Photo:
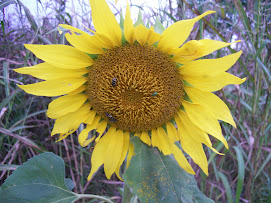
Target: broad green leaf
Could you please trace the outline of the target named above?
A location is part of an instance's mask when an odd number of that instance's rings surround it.
[[[150,203],[155,202],[164,203],[172,202],[176,203],[185,202],[195,202],[206,203],[213,202],[212,200],[207,198],[199,189],[193,175],[189,174],[182,169],[175,160],[173,156],[165,156],[160,153],[156,148],[147,146],[146,144],[142,143],[138,137],[133,137],[132,142],[135,148],[135,156],[131,160],[130,165],[123,176],[125,183],[131,188],[133,193],[137,195],[139,199],[143,202],[148,202]]]
[[[66,186],[69,190],[73,190],[75,186],[74,182],[69,178],[65,178],[64,181]]]
[[[16,170],[5,181],[0,191],[0,202],[34,202],[45,203],[49,202],[68,203],[72,202],[77,198],[77,194],[74,193],[68,189],[65,183],[65,174],[64,161],[59,157],[50,152],[46,152],[30,159]],[[71,188],[71,182],[66,180],[67,185]]]

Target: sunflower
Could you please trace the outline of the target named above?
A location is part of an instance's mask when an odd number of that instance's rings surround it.
[[[127,5],[123,29],[121,28],[107,4],[104,0],[89,0],[92,11],[92,19],[96,30],[92,35],[69,25],[59,25],[62,31],[66,29],[65,37],[72,46],[62,45],[40,45],[28,44],[24,46],[44,62],[34,66],[15,69],[17,73],[28,74],[46,81],[25,85],[17,85],[26,92],[34,95],[51,97],[60,96],[49,104],[47,114],[49,118],[56,119],[51,135],[59,134],[59,142],[78,129],[79,125],[83,123],[85,127],[78,136],[79,143],[84,147],[95,141],[95,146],[91,160],[91,171],[88,177],[90,180],[100,166],[104,165],[105,174],[109,179],[114,172],[120,179],[119,170],[126,157],[129,162],[134,152],[130,137],[137,136],[147,145],[158,148],[165,155],[173,155],[180,166],[190,174],[195,173],[184,155],[183,151],[190,156],[197,165],[208,175],[208,168],[207,160],[202,143],[219,154],[212,146],[209,135],[213,136],[224,144],[228,148],[227,142],[223,136],[218,120],[224,121],[236,127],[235,123],[228,108],[225,103],[212,93],[230,84],[240,84],[245,81],[226,72],[240,57],[241,51],[221,58],[213,59],[198,59],[231,44],[209,39],[186,41],[195,23],[205,16],[215,12],[208,11],[194,18],[176,22],[160,33],[153,27],[148,28],[141,24],[135,26],[131,20],[129,4]],[[179,141],[182,149],[176,146]],[[91,131],[95,131],[94,135],[90,137]]]

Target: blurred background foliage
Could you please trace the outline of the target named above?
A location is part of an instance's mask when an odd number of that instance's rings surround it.
[[[207,38],[230,42],[238,39],[243,41],[230,47],[215,52],[205,58],[220,57],[243,49],[242,56],[229,72],[240,77],[247,77],[246,82],[240,86],[236,85],[227,86],[217,93],[228,105],[237,124],[237,129],[221,122],[223,132],[230,145],[229,151],[223,147],[222,143],[213,140],[215,148],[225,154],[225,156],[216,155],[206,147],[209,166],[209,177],[205,176],[201,170],[190,160],[196,172],[196,180],[201,191],[217,202],[271,202],[271,106],[270,102],[271,80],[271,2],[262,0],[205,0],[159,0],[156,8],[151,7],[143,1],[131,0],[134,15],[141,11],[143,20],[148,25],[152,25],[158,16],[165,28],[179,20],[190,18],[209,10],[216,10],[215,14],[208,16],[196,24],[188,40]],[[33,16],[34,10],[26,7],[20,0],[1,0],[0,5],[0,17],[1,21],[0,30],[0,170],[0,186],[16,167],[35,155],[47,151],[53,152],[64,159],[66,166],[66,173],[76,184],[74,191],[78,193],[87,193],[107,196],[117,203],[121,201],[121,188],[123,184],[115,175],[108,181],[101,169],[91,182],[87,182],[87,176],[90,170],[90,159],[93,147],[81,148],[77,141],[78,131],[63,141],[55,143],[56,137],[50,136],[54,121],[48,119],[45,113],[51,98],[29,95],[18,89],[17,84],[26,84],[38,82],[35,78],[18,74],[11,70],[25,66],[31,66],[41,62],[24,48],[23,44],[31,43],[36,44],[68,44],[64,37],[57,32],[57,24],[69,24],[85,30],[84,26],[93,29],[88,1],[78,0],[76,4],[82,12],[79,13],[67,8],[68,0],[34,0],[46,15],[40,17],[38,12]],[[118,4],[125,5],[126,1],[120,0],[115,6],[114,1],[109,2],[112,9],[118,19],[125,13],[125,6],[119,6]]]

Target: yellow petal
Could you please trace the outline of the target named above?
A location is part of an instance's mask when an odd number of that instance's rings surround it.
[[[119,179],[122,180],[122,179],[119,174],[120,168],[127,154],[129,146],[130,140],[129,131],[128,133],[127,131],[123,133],[123,143],[121,157],[116,169],[115,172]]]
[[[90,131],[93,129],[88,125],[84,130],[82,130],[78,137],[78,141],[81,146],[84,147],[85,147],[91,143],[95,138],[95,136],[94,136],[89,139],[87,139]]]
[[[166,125],[167,129],[167,133],[170,139],[175,141],[179,141],[178,133],[175,127],[171,122],[167,122]]]
[[[181,145],[183,150],[188,154],[199,167],[203,170],[206,175],[208,175],[208,165],[206,156],[201,143],[203,137],[203,133],[199,130],[190,122],[188,118],[187,115],[185,120],[185,112],[183,116],[184,117],[180,117],[180,121],[179,123],[177,119],[180,138]],[[196,137],[199,136],[199,138]]]
[[[96,116],[96,111],[92,110],[90,110],[88,118],[83,122],[90,125],[91,125],[93,121]]]
[[[91,171],[87,179],[89,181],[92,177],[93,175],[99,168],[104,162],[105,159],[107,155],[105,152],[108,150],[108,146],[111,141],[112,137],[116,132],[116,128],[112,126],[108,131],[101,139],[96,145],[94,148],[93,153],[91,157]]]
[[[126,15],[125,13],[124,28],[124,35],[127,41],[131,44],[133,44],[135,41],[135,36],[133,24],[131,17],[130,10],[130,6],[127,0]]]
[[[87,86],[85,85],[83,85],[73,91],[67,94],[70,95],[74,95],[78,94],[82,92],[86,89]]]
[[[153,147],[158,147],[160,143],[159,142],[159,137],[156,129],[152,129],[151,132],[151,143]]]
[[[131,159],[133,158],[131,157],[135,155],[134,150],[134,146],[130,141],[129,146],[128,152],[127,159],[126,169],[129,167]]]
[[[83,94],[79,94],[77,95],[67,95],[56,99],[50,103],[48,107],[47,116],[53,119],[55,119],[59,117],[75,111],[79,109],[85,102],[88,98],[88,96]]]
[[[77,129],[82,122],[87,118],[90,108],[90,104],[86,103],[88,104],[84,104],[81,108],[80,107],[77,111],[69,113],[56,119],[56,121],[53,129],[51,133],[51,137],[52,136],[59,133],[66,133],[73,130]]]
[[[206,143],[202,142],[204,144],[209,147],[212,151],[220,155],[224,155],[225,154],[218,152],[214,147],[213,149],[212,144],[208,144],[211,143],[210,139],[207,133],[206,134],[204,131],[203,136],[206,138],[204,139],[208,141]]]
[[[151,140],[149,134],[148,136],[148,132],[144,131],[142,133],[141,131],[140,139],[141,141],[150,146],[151,146]]]
[[[173,143],[175,141],[170,140],[166,133],[162,127],[158,127],[157,130],[153,129],[152,132],[152,133],[154,132],[153,136],[151,138],[156,137],[155,145],[152,146],[156,146],[164,155],[168,155],[172,153],[172,149]]]
[[[92,36],[87,33],[83,31],[73,27],[69,25],[62,24],[58,25],[66,29],[70,30],[70,32],[66,33],[65,36],[69,43],[80,51],[92,54],[103,54],[104,52],[102,45],[102,44],[98,38],[97,36]]]
[[[183,44],[190,34],[191,31],[195,23],[205,16],[215,12],[216,11],[208,11],[198,16],[197,17],[192,19],[179,21],[170,26],[162,33],[161,38],[159,41],[158,48],[158,49],[163,51],[167,51],[171,49],[175,49],[179,47],[179,46]]]
[[[221,155],[224,155],[220,153],[217,150],[212,147],[212,144],[207,133],[203,131],[195,125],[192,122],[189,118],[186,113],[180,110],[179,112],[178,110],[178,116],[175,116],[174,118],[176,123],[178,127],[179,132],[178,134],[180,137],[180,141],[181,139],[180,133],[184,133],[184,132],[189,135],[190,135],[191,139],[193,139],[196,141],[194,142],[199,142],[204,144],[214,151],[215,152]]]
[[[145,27],[141,24],[135,28],[135,33],[136,39],[140,45],[144,45],[146,44],[151,45],[158,41],[160,37],[160,34],[157,33],[152,30]]]
[[[93,121],[90,125],[93,125],[93,129],[96,129],[97,125],[98,125],[100,120],[101,120],[101,116],[100,115],[96,115]],[[88,118],[89,118],[89,117],[88,116]]]
[[[36,95],[39,96],[58,96],[63,95],[69,93],[78,88],[86,82],[86,78],[84,77],[79,77],[75,78],[68,78],[51,80],[27,85],[17,85],[26,92],[30,94]]]
[[[105,0],[90,0],[90,4],[92,13],[92,20],[97,33],[100,33],[104,35],[110,39],[114,42],[115,46],[121,46],[121,38],[122,36],[121,29],[114,15],[111,11]]]
[[[39,58],[48,63],[59,68],[72,69],[78,69],[87,67],[92,65],[94,61],[86,54],[70,46],[64,45],[43,45],[25,44],[25,47],[29,50]]]
[[[54,142],[58,142],[61,141],[67,137],[69,135],[76,131],[76,129],[72,130],[66,133],[62,133],[59,135],[59,139],[56,141]]]
[[[240,42],[241,41],[237,41],[232,43],[226,43],[221,41],[217,41],[209,39],[203,39],[203,40],[196,41],[198,40],[192,40],[186,43],[180,48],[178,48],[175,52],[175,58],[174,56],[173,60],[178,63],[184,64],[195,59],[205,56],[215,51],[230,45],[234,43]]]
[[[234,54],[231,54],[221,58],[213,59],[205,59],[193,61],[182,66],[178,69],[181,75],[187,77],[199,76],[199,75],[203,77],[207,75],[207,77],[213,77],[228,70],[231,66],[233,66],[240,56],[242,52],[243,51],[241,51]]]
[[[95,35],[101,44],[101,47],[108,49],[111,49],[115,47],[116,45],[115,43],[111,41],[110,37],[108,37],[100,33],[95,33]]]
[[[63,78],[68,77],[79,77],[89,72],[88,71],[88,70],[84,68],[85,69],[64,69],[58,68],[47,63],[42,63],[29,67],[24,67],[16,69],[14,69],[14,71],[22,74],[27,74],[40,79],[47,80],[51,80]]]
[[[96,131],[97,132],[99,133],[99,137],[101,137],[104,132],[106,128],[108,123],[104,120],[102,122],[98,124]]]
[[[209,113],[205,108],[198,104],[194,104],[184,101],[183,100],[182,104],[186,111],[190,120],[198,127],[202,130],[213,136],[219,140],[224,144],[227,149],[228,147],[228,146],[227,142],[223,136],[219,122],[211,115]]]
[[[196,58],[197,58],[197,56],[203,54],[204,44],[199,41],[195,40],[191,40],[186,43],[180,48],[178,48],[173,52],[175,52],[174,56],[175,55],[172,60],[174,60],[174,62],[184,64]]]
[[[230,124],[236,128],[235,122],[234,121],[232,117],[229,109],[225,103],[218,97],[212,93],[199,90],[199,89],[193,87],[189,87],[185,86],[184,88],[187,94],[192,101],[193,103],[197,103],[200,104],[210,112],[216,119],[224,121]]]
[[[182,75],[182,78],[189,83],[195,87],[204,91],[208,91],[212,92],[213,91],[217,91],[221,89],[225,86],[231,84],[243,84],[241,83],[245,82],[246,78],[241,79],[233,75],[226,72],[223,72],[214,76],[211,73],[209,76],[209,73],[204,75],[198,74],[199,75],[189,76]]]
[[[99,123],[100,119],[101,121],[101,117],[102,116],[99,115],[95,116],[95,117],[92,122],[88,125],[89,129],[92,130],[97,129],[97,127]],[[90,119],[89,115],[85,121],[85,123],[89,123],[89,117]],[[97,141],[101,138],[99,136],[99,139],[96,139],[95,142],[99,142]],[[92,111],[91,114],[93,114]]]
[[[107,178],[110,179],[110,178],[114,172],[116,170],[121,158],[122,153],[123,139],[123,130],[120,129],[116,131],[116,133],[112,136],[106,152],[106,156],[104,162],[104,170]]]
[[[187,172],[194,175],[195,173],[191,166],[184,155],[183,154],[181,150],[174,144],[172,147],[172,152],[177,162],[180,166],[181,167]]]
[[[194,139],[191,139],[188,134],[183,133],[182,135],[181,133],[181,145],[183,149],[193,160],[203,171],[207,176],[208,174],[208,165],[207,158],[204,151],[201,143],[199,142],[194,141]]]

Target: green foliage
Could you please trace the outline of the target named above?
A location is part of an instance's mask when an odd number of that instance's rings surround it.
[[[154,26],[153,24],[154,30],[155,32],[161,34],[162,34],[165,29],[161,22],[160,23],[159,17],[157,17]]]
[[[137,195],[139,199],[143,202],[166,202],[190,202],[209,203],[214,202],[207,198],[199,189],[193,175],[189,174],[181,168],[175,160],[173,156],[164,156],[158,149],[148,146],[142,142],[140,140],[138,137],[133,137],[132,141],[135,147],[135,155],[132,159],[130,165],[123,176],[126,184],[132,189],[133,193]]]
[[[54,202],[58,202],[69,203],[77,198],[76,194],[70,191],[67,187],[65,183],[64,174],[65,176],[64,162],[61,158],[51,153],[48,152],[32,158],[25,163],[14,171],[12,175],[7,178],[2,186],[2,190],[0,194],[0,202]],[[72,187],[69,179],[68,182],[69,188],[73,188]]]
[[[271,58],[271,32],[270,28],[271,10],[271,5],[269,1],[258,0],[254,1],[215,1],[197,0],[199,1],[184,0],[168,1],[164,4],[159,4],[159,8],[150,8],[144,4],[140,5],[136,0],[132,0],[132,7],[139,7],[143,15],[141,18],[143,22],[149,21],[159,33],[155,23],[159,15],[162,25],[166,27],[179,20],[194,17],[208,10],[214,10],[218,12],[207,17],[201,22],[196,24],[188,40],[206,38],[227,41],[243,40],[230,48],[224,48],[204,58],[212,58],[226,55],[243,49],[243,53],[238,63],[228,71],[240,77],[247,77],[246,82],[240,86],[229,86],[216,93],[220,97],[226,102],[230,109],[237,125],[237,130],[221,122],[223,133],[227,138],[230,147],[229,151],[225,150],[223,144],[213,139],[214,147],[226,156],[220,156],[206,148],[209,166],[209,177],[205,177],[196,166],[192,165],[196,172],[195,177],[202,192],[208,197],[218,202],[238,201],[243,202],[271,202],[271,180],[270,175],[271,167],[270,163],[271,123],[271,86],[270,82]],[[109,182],[101,170],[90,183],[85,180],[90,170],[90,158],[93,146],[86,148],[80,148],[76,138],[80,131],[60,142],[53,142],[58,138],[49,136],[54,122],[48,119],[45,115],[50,98],[27,95],[17,88],[16,84],[26,84],[38,82],[35,78],[14,73],[13,69],[36,64],[40,62],[22,46],[27,43],[42,44],[57,43],[68,44],[63,35],[58,35],[57,24],[67,23],[75,27],[86,30],[82,25],[93,29],[88,3],[81,0],[79,4],[83,15],[76,14],[66,7],[60,8],[64,1],[55,1],[50,9],[43,1],[35,0],[43,7],[39,12],[47,15],[38,18],[33,15],[35,11],[28,8],[28,17],[17,0],[2,0],[0,4],[1,29],[0,34],[0,158],[0,185],[10,176],[12,171],[35,155],[47,150],[58,154],[65,159],[67,177],[71,178],[75,184],[74,192],[83,193],[93,193],[101,195],[114,197],[116,201],[120,201],[121,196],[118,190],[122,183],[115,175]],[[228,183],[222,181],[220,173],[224,174]],[[13,14],[9,16],[7,10],[11,10],[15,8]],[[118,15],[117,7],[120,2],[114,8],[114,13]],[[238,152],[231,147],[238,146]],[[137,8],[131,11],[134,16]],[[34,31],[35,23],[39,28]],[[13,22],[19,22],[15,27]]]
[[[141,9],[139,9],[137,21],[134,23],[134,27],[136,27],[140,25],[141,23],[144,27],[144,23],[142,17]]]
[[[102,200],[102,201],[112,203],[111,201],[107,199],[100,196],[94,195],[83,195],[77,194],[71,191],[75,186],[72,180],[68,178],[65,178],[65,174],[64,161],[59,157],[50,152],[46,152],[30,159],[25,163],[14,171],[11,176],[6,179],[4,184],[0,188],[0,202],[10,203],[17,202],[31,202],[44,203],[51,202],[70,203],[82,198],[94,198]]]

